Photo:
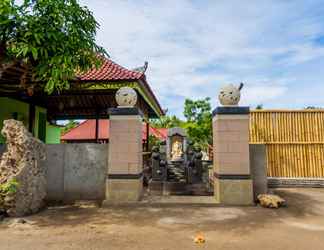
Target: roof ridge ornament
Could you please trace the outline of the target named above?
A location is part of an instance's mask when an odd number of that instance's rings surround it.
[[[139,67],[132,69],[132,71],[141,72],[141,73],[145,73],[148,67],[148,63],[146,60],[144,63],[144,66]]]

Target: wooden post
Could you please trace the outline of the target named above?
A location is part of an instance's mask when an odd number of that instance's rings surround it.
[[[149,150],[149,123],[147,120],[146,125],[146,146],[145,151],[148,152]]]
[[[96,114],[96,121],[95,125],[96,123],[95,128],[95,139],[96,143],[99,143],[99,113],[97,109]]]

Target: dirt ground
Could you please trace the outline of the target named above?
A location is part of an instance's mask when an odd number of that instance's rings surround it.
[[[251,250],[258,249],[290,249],[297,250],[301,249],[314,250],[324,249],[324,189],[280,189],[275,191],[287,200],[289,206],[277,210],[254,207],[221,207],[189,206],[155,207],[149,206],[121,208],[99,208],[93,205],[82,204],[71,206],[51,207],[38,214],[24,218],[27,222],[23,224],[14,219],[7,219],[0,223],[0,250],[50,250],[54,249],[63,250],[78,249],[82,250],[113,249],[151,250],[184,249],[246,249]],[[204,244],[194,244],[194,237],[200,233],[207,239]]]

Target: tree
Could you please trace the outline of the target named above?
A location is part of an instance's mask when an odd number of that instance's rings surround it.
[[[73,79],[78,71],[85,71],[94,66],[100,66],[100,55],[106,55],[106,51],[95,43],[96,30],[99,26],[92,14],[87,7],[80,6],[76,0],[24,0],[22,4],[17,5],[14,0],[0,0],[0,74],[11,63],[20,61],[26,69],[21,80],[22,85],[26,84],[27,74],[31,72],[33,82],[38,82],[49,94],[55,90],[59,91],[69,88],[69,80]]]
[[[189,138],[197,143],[204,148],[206,148],[208,144],[212,144],[212,114],[211,109],[210,98],[207,98],[195,101],[188,99],[185,100],[184,115],[187,119],[184,127],[186,128]]]
[[[203,148],[207,149],[207,145],[212,143],[212,116],[211,109],[210,98],[204,98],[206,99],[196,100],[186,99],[184,105],[184,115],[187,121],[183,121],[175,116],[164,116],[159,119],[150,121],[151,125],[156,128],[165,128],[180,127],[184,128],[187,132],[190,139]]]
[[[262,110],[263,108],[263,104],[258,104],[256,107],[257,110]]]
[[[172,116],[164,116],[158,119],[152,119],[150,122],[153,127],[158,128],[167,128],[178,127],[182,127],[184,122],[182,121],[174,115]]]
[[[155,146],[160,146],[161,142],[158,138],[153,135],[149,135],[149,150],[147,151],[151,152],[152,151],[152,147]]]

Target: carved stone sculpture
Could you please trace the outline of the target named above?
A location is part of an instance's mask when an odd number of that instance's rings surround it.
[[[161,156],[160,151],[158,146],[154,146],[152,149],[152,179],[155,181],[162,181],[165,179],[166,175],[166,169],[165,165],[166,165],[165,161],[161,159]]]
[[[128,87],[121,87],[116,93],[115,97],[116,101],[120,108],[121,107],[133,107],[136,105],[137,99],[137,95],[136,91],[132,88]]]
[[[196,175],[200,178],[201,180],[203,172],[202,159],[203,154],[202,153],[201,148],[200,146],[196,146],[194,149],[194,162]]]
[[[193,161],[194,153],[194,145],[193,141],[190,141],[189,139],[188,144],[186,150],[186,158],[187,156],[186,160],[189,162]]]
[[[241,83],[239,87],[235,87],[233,84],[229,84],[221,88],[219,94],[219,100],[222,105],[227,106],[237,106],[240,100],[240,91],[243,87],[243,83]]]
[[[183,152],[182,149],[182,143],[180,141],[176,140],[172,145],[172,149],[171,153],[172,157],[171,160],[176,161],[181,159],[182,157]]]
[[[5,186],[9,183],[13,182],[17,182],[17,189],[15,192],[7,193],[1,193],[0,199],[0,210],[4,211],[11,216],[21,216],[37,212],[44,204],[44,199],[46,195],[46,180],[45,171],[41,162],[41,161],[45,159],[45,146],[41,141],[33,137],[24,126],[22,122],[11,119],[9,120],[5,120],[3,128],[1,132],[6,139],[7,147],[0,160],[0,186]]]

